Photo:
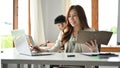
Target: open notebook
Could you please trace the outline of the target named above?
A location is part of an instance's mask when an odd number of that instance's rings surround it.
[[[98,56],[99,58],[103,58],[114,57],[118,57],[120,55],[110,52],[97,52],[95,53],[82,53],[83,55],[90,56]]]
[[[34,51],[33,53],[30,49],[30,45],[29,47],[28,43],[25,32],[24,30],[12,30],[11,32],[12,36],[15,46],[16,50],[21,54],[29,55],[34,56],[41,55],[39,56],[48,55],[52,55],[52,53],[47,52],[43,52],[39,53]]]

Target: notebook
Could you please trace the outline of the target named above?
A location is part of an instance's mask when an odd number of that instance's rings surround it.
[[[81,33],[80,31],[77,39],[77,42],[82,43],[89,42],[91,40],[96,40],[97,42],[97,44],[100,44],[98,45],[103,44],[107,45],[112,35],[112,32],[106,31],[81,31]]]
[[[48,55],[52,55],[52,53],[46,52],[41,52],[39,53],[34,51],[34,52],[30,50],[30,45],[29,47],[28,42],[26,36],[25,31],[21,29],[22,30],[12,30],[11,32],[14,43],[16,50],[21,54],[34,56],[38,56],[39,54],[39,56]]]
[[[99,58],[103,58],[114,57],[118,57],[118,54],[117,54],[110,52],[99,52],[95,53],[82,53],[83,55],[90,56],[98,56]]]

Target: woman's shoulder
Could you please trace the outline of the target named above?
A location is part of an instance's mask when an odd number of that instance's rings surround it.
[[[84,31],[98,31],[96,29],[92,28],[88,28],[84,29]]]

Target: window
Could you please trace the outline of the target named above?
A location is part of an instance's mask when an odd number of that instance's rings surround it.
[[[27,35],[28,33],[28,1],[30,0],[0,0],[0,10],[1,8],[0,13],[0,48],[12,48],[13,46],[13,42],[11,34],[11,30],[13,30],[13,28],[16,29],[24,29]]]
[[[18,29],[24,29],[26,33],[27,35],[28,33],[28,0],[18,0]]]
[[[98,4],[99,2],[99,9],[98,7],[99,11],[99,18],[98,16],[99,20],[98,23],[99,21],[99,30],[112,31],[113,33],[113,34],[110,40],[108,45],[116,46],[117,44],[117,30],[118,16],[118,0],[99,0]]]
[[[13,28],[13,0],[0,0],[0,10],[1,8],[0,13],[0,43],[1,47],[0,48],[9,48],[13,47],[13,43],[11,35],[11,32],[10,32]]]

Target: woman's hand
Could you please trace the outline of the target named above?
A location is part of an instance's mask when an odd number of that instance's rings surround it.
[[[96,40],[92,40],[89,42],[84,43],[89,47],[89,49],[93,52],[97,52],[97,46],[96,48],[97,42]]]
[[[41,48],[40,50],[39,46],[35,45],[37,46],[32,46],[31,49],[31,51],[41,52]]]

